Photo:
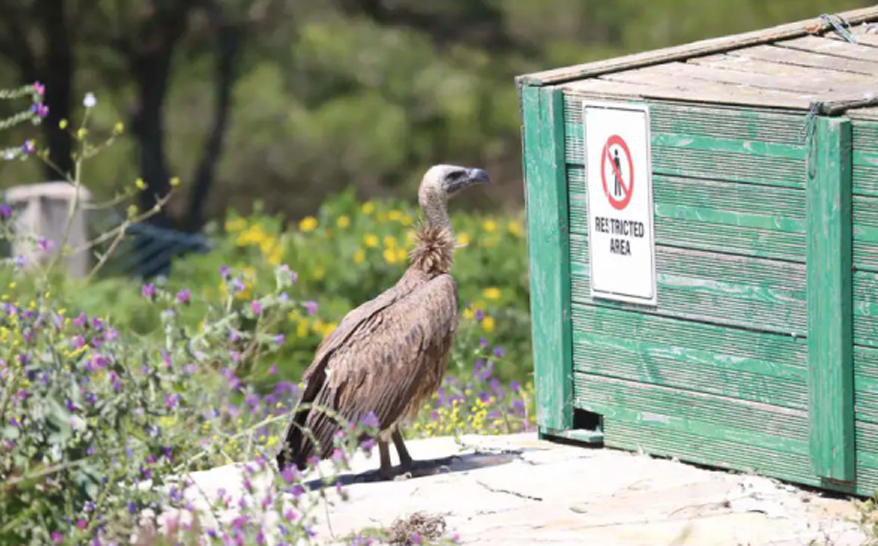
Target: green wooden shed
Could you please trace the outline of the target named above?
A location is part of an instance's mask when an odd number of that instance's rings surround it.
[[[517,77],[521,108],[538,423],[541,436],[591,442],[725,468],[750,471],[804,484],[869,495],[878,488],[878,8],[868,8],[764,30]]]

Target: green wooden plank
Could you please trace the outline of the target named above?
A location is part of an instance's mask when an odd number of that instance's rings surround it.
[[[790,481],[814,486],[821,485],[820,480],[809,471],[807,455],[780,451],[765,448],[755,443],[747,445],[655,426],[649,426],[612,419],[604,419],[605,446],[631,450],[640,450],[653,455],[673,457],[689,462],[722,468],[756,473]]]
[[[783,336],[729,329],[715,326],[591,306],[573,305],[574,367],[576,371],[771,404],[796,409],[807,409],[806,366],[806,341]]]
[[[671,388],[574,372],[576,407],[600,414],[606,417],[633,423],[649,424],[697,434],[702,437],[735,442],[746,445],[760,445],[788,453],[809,454],[807,412],[706,394],[690,392]]]
[[[564,153],[563,97],[557,89],[522,87],[521,94],[523,121],[524,158],[532,323],[538,425],[545,432],[572,428],[572,344],[571,340],[568,205]]]
[[[800,190],[656,175],[653,178],[656,244],[660,245],[779,259],[805,263],[805,193]],[[588,234],[584,168],[568,164],[568,184],[570,192],[570,228],[573,233]]]
[[[856,270],[878,271],[878,198],[866,196],[854,196],[852,205],[853,217],[853,262]]]
[[[810,441],[812,466],[818,476],[835,480],[850,481],[855,478],[853,366],[851,168],[851,123],[847,119],[819,117],[816,122],[814,168],[809,168],[810,176],[807,194],[809,241],[807,253]]]
[[[779,259],[805,263],[805,193],[800,190],[667,176],[656,174],[653,178],[656,244],[660,245]],[[568,165],[568,183],[570,190],[570,226],[573,233],[587,234],[587,201],[585,192],[584,169],[579,166]]]
[[[854,195],[862,195],[878,197],[878,167],[874,166],[858,165],[854,164],[852,168],[852,183]]]
[[[870,347],[878,347],[878,274],[865,271],[854,271],[853,276],[853,300],[854,344]]]
[[[853,351],[854,373],[854,402],[855,420],[858,422],[878,424],[878,349],[869,347],[854,346]],[[862,446],[859,436],[855,444],[858,453]],[[878,436],[876,435],[874,440],[878,446]],[[877,446],[874,451],[878,452]]]
[[[664,101],[648,101],[650,108],[651,132],[656,133],[670,133],[717,138],[753,140],[780,144],[801,145],[800,133],[805,122],[805,116],[798,113],[793,114],[770,112],[764,109],[756,109]],[[573,94],[565,94],[565,119],[568,124],[582,124],[581,97]]]
[[[659,304],[655,309],[618,302],[590,299],[587,236],[571,234],[570,239],[572,290],[572,297],[575,302],[624,309],[636,309],[640,312],[745,328],[756,331],[772,332],[798,337],[805,337],[807,332],[805,267],[800,264],[658,246],[656,250],[656,264]]]

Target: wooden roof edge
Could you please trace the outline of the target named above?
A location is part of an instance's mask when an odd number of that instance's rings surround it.
[[[731,50],[809,35],[826,30],[830,26],[818,17],[760,30],[715,38],[593,62],[527,74],[516,77],[517,86],[526,85],[538,86],[563,83],[569,81],[658,64],[683,60],[695,57],[726,52]],[[836,14],[853,25],[878,19],[878,5]]]

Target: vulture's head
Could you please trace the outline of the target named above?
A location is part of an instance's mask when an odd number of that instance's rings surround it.
[[[471,168],[449,165],[435,165],[426,172],[421,182],[420,193],[440,193],[447,197],[451,197],[467,187],[476,184],[488,183],[490,180],[487,172],[478,168]]]
[[[419,202],[423,212],[434,226],[447,223],[445,212],[447,200],[469,186],[488,183],[489,177],[486,171],[476,168],[471,168],[449,165],[437,165],[430,168],[425,174],[421,182],[419,193]]]

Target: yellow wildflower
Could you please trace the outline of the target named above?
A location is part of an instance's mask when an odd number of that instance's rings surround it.
[[[171,187],[175,187],[179,186],[180,182],[180,178],[178,177],[173,177],[170,179],[170,183]]]
[[[345,228],[349,226],[350,224],[350,218],[346,215],[341,215],[336,221],[336,225],[340,228]]]
[[[390,264],[394,264],[398,262],[397,254],[394,248],[388,248],[384,250],[383,255],[386,262]]]
[[[360,249],[354,254],[353,259],[355,263],[360,264],[364,262],[365,258],[365,252],[361,249]]]
[[[394,209],[388,212],[388,219],[392,221],[398,221],[402,219],[403,213],[398,210]]]
[[[487,232],[491,232],[495,231],[497,226],[495,221],[491,220],[485,220],[482,225],[483,230]]]
[[[12,289],[16,288],[17,284],[17,282],[15,281],[13,281],[8,284],[9,288]]]
[[[411,216],[406,214],[407,215],[402,216],[399,221],[403,226],[410,226],[413,222],[413,220]]]
[[[493,331],[495,326],[495,322],[493,317],[489,316],[485,316],[482,321],[482,327],[484,331],[489,333]]]
[[[498,288],[494,287],[488,287],[483,290],[483,295],[486,299],[491,300],[495,300],[500,298],[502,292]]]
[[[266,445],[268,448],[273,447],[279,443],[279,436],[275,435],[272,435],[267,438]]]
[[[299,225],[299,229],[303,232],[307,233],[313,231],[317,227],[318,223],[317,219],[312,216],[308,216],[300,221]]]
[[[235,232],[240,231],[247,227],[246,221],[243,218],[239,217],[234,219],[226,221],[224,225],[226,232]]]
[[[137,178],[135,182],[137,189],[141,190],[141,191],[146,189],[148,187],[142,178]]]
[[[113,130],[114,134],[119,135],[123,133],[124,131],[124,124],[121,122],[116,122],[116,123]]]
[[[383,241],[385,246],[389,248],[395,248],[397,245],[397,240],[395,237],[391,236],[386,236]]]
[[[303,338],[307,336],[309,329],[307,321],[305,319],[301,319],[297,324],[296,333],[298,337]]]
[[[79,129],[78,130],[76,134],[78,140],[83,140],[89,131],[85,128],[83,127]]]
[[[388,218],[388,217],[387,213],[381,212],[379,212],[376,217],[376,219],[379,223],[383,223],[387,222]]]
[[[509,233],[517,237],[522,235],[522,226],[516,221],[510,221],[508,224],[507,229]]]
[[[375,209],[375,205],[370,201],[366,201],[362,206],[362,212],[367,215],[369,215],[373,213]]]
[[[458,245],[464,246],[470,243],[470,239],[469,235],[465,232],[463,232],[459,234],[458,233],[457,240]]]
[[[396,258],[398,262],[403,262],[406,260],[407,256],[407,252],[402,248],[396,248],[394,250],[396,254]]]
[[[470,320],[474,319],[474,312],[471,308],[467,307],[466,309],[465,307],[463,314],[465,319]]]
[[[369,248],[375,248],[378,244],[378,237],[371,234],[367,234],[364,238],[364,242],[365,246]]]
[[[312,274],[312,278],[317,281],[322,280],[325,276],[325,269],[321,267],[318,267],[313,270]]]
[[[63,119],[59,121],[59,128],[62,130],[66,129],[68,125],[68,121],[65,119]]]
[[[137,215],[138,211],[138,207],[137,206],[132,204],[128,207],[127,212],[128,217],[131,218]]]

